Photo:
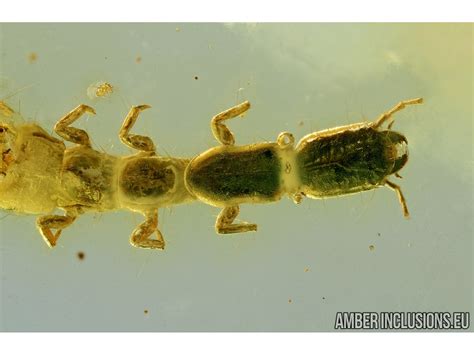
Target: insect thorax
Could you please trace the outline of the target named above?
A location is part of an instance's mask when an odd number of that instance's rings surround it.
[[[62,202],[62,205],[80,205],[97,211],[112,209],[116,207],[115,200],[116,196],[115,172],[118,159],[110,155],[96,151],[90,148],[83,146],[78,146],[73,148],[66,150],[62,169],[61,182],[63,188],[67,196],[66,200]]]
[[[149,156],[139,154],[122,159],[118,171],[119,198],[121,206],[135,210],[143,211],[149,208],[160,206],[164,206],[187,201],[193,199],[184,186],[184,171],[189,160],[174,158],[167,158],[156,156]]]
[[[281,162],[278,152],[278,145],[270,143],[245,146],[225,146],[213,148],[197,157],[191,162],[186,171],[186,184],[192,192],[208,202],[217,205],[225,205],[240,201],[247,202],[267,202],[274,201],[280,198],[282,189],[281,174]]]

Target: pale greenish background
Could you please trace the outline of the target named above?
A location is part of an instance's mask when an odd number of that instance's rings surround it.
[[[404,220],[395,193],[384,188],[362,194],[324,201],[306,200],[298,207],[287,199],[273,205],[242,205],[241,219],[260,224],[258,233],[219,238],[212,228],[218,209],[197,203],[160,211],[160,227],[167,241],[166,252],[133,249],[128,243],[129,234],[143,217],[124,211],[83,216],[65,232],[54,250],[48,249],[34,227],[34,216],[9,215],[0,220],[1,295],[0,330],[51,331],[317,331],[333,329],[336,311],[473,311],[472,210],[473,24],[14,24],[4,24],[0,26],[0,99],[28,86],[6,102],[50,130],[57,119],[81,102],[95,106],[98,116],[81,120],[77,125],[90,131],[95,146],[120,155],[130,151],[118,142],[117,131],[130,105],[147,103],[153,106],[138,122],[136,132],[148,132],[164,154],[190,157],[216,144],[208,125],[211,116],[247,98],[254,105],[246,118],[230,124],[240,144],[274,139],[283,129],[293,132],[297,139],[312,131],[374,118],[401,100],[422,96],[427,102],[399,113],[394,128],[408,136],[411,157],[400,182],[413,218]],[[111,98],[91,100],[86,95],[87,86],[103,79],[117,88]],[[38,59],[32,64],[27,57],[34,51]],[[79,261],[75,253],[84,251],[86,260]]]

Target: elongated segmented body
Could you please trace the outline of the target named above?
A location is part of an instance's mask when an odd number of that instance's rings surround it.
[[[22,213],[44,214],[37,219],[37,225],[47,244],[51,247],[55,245],[63,229],[71,225],[80,214],[89,211],[108,211],[122,208],[142,213],[146,219],[133,232],[130,239],[132,245],[143,248],[164,249],[165,242],[158,228],[158,208],[196,200],[223,208],[216,221],[216,231],[223,234],[256,231],[258,225],[249,223],[234,223],[241,203],[265,203],[277,201],[287,194],[298,204],[303,197],[320,198],[339,196],[386,186],[396,191],[405,216],[409,214],[400,186],[388,180],[389,175],[399,176],[397,172],[406,164],[408,158],[407,141],[403,135],[390,130],[393,122],[384,131],[379,127],[407,105],[422,103],[422,98],[401,102],[374,122],[354,124],[313,133],[302,138],[295,148],[293,136],[287,132],[281,133],[275,142],[260,143],[236,147],[234,137],[223,121],[241,115],[251,107],[247,101],[216,115],[211,122],[212,133],[222,145],[210,149],[192,159],[168,158],[157,156],[153,142],[149,137],[129,133],[141,111],[150,107],[145,105],[133,107],[125,119],[119,134],[121,141],[139,152],[133,155],[118,157],[92,149],[88,133],[70,125],[84,113],[95,113],[91,106],[81,105],[59,120],[55,127],[55,133],[76,145],[67,149],[63,142],[51,136],[37,125],[19,123],[16,113],[0,101],[0,145],[2,156],[0,170],[0,207]],[[65,215],[51,215],[55,208],[64,209]]]
[[[89,208],[98,211],[104,211],[125,208],[141,212],[146,209],[158,206],[166,206],[185,201],[189,196],[185,193],[183,175],[187,163],[186,159],[165,158],[147,154],[138,154],[125,157],[117,157],[99,152],[87,147],[79,146],[66,150],[64,158],[64,164],[61,171],[61,184],[66,196],[61,201],[59,207],[63,207],[75,204],[79,204],[85,209]]]
[[[247,202],[270,202],[278,200],[285,194],[289,195],[296,203],[300,203],[303,197],[322,198],[346,195],[385,186],[393,189],[397,192],[405,217],[409,215],[404,197],[399,186],[389,181],[388,176],[395,174],[405,165],[408,159],[407,141],[404,136],[391,130],[391,124],[386,131],[379,129],[393,114],[408,105],[421,103],[423,99],[415,99],[401,102],[374,122],[353,124],[313,133],[303,137],[295,149],[293,136],[286,132],[280,134],[276,143],[265,143],[243,146],[234,146],[235,140],[231,132],[223,122],[227,120],[243,114],[250,108],[250,104],[245,102],[219,114],[212,119],[211,126],[214,136],[222,145],[208,150],[192,160],[185,171],[185,180],[188,190],[203,202],[223,208],[216,222],[216,232],[224,234],[257,230],[257,224],[243,223],[237,224],[233,223],[239,212],[239,204]]]
[[[72,224],[77,217],[84,212],[95,211],[101,212],[118,209],[127,209],[141,213],[145,216],[146,220],[134,230],[130,240],[132,245],[143,248],[164,249],[165,242],[158,228],[158,208],[189,201],[193,199],[184,186],[184,170],[190,160],[185,159],[161,157],[156,154],[153,143],[149,138],[129,133],[141,110],[149,107],[145,106],[133,107],[126,118],[120,132],[120,137],[125,144],[140,151],[134,155],[119,157],[97,151],[92,148],[87,133],[70,125],[85,112],[94,113],[93,109],[82,104],[58,121],[54,130],[66,140],[77,144],[67,149],[62,141],[52,137],[38,126],[33,124],[18,124],[3,117],[0,127],[0,146],[3,152],[0,174],[0,207],[24,213],[47,214],[37,219],[37,225],[47,244],[51,247],[55,246],[62,230]],[[65,210],[65,215],[50,215],[56,207]]]

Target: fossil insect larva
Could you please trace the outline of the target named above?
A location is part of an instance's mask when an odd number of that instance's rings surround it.
[[[223,234],[256,231],[258,225],[251,223],[234,223],[241,203],[263,203],[276,201],[288,194],[296,203],[300,203],[303,197],[320,198],[339,196],[386,186],[396,191],[404,216],[409,215],[405,199],[399,186],[387,179],[392,175],[399,177],[398,172],[408,161],[407,138],[391,129],[393,120],[386,129],[380,128],[397,112],[410,105],[423,103],[421,98],[401,102],[373,122],[353,124],[312,133],[302,138],[295,148],[293,134],[286,132],[281,133],[276,141],[237,146],[233,135],[225,124],[226,120],[242,115],[250,108],[250,103],[246,101],[215,116],[211,121],[211,129],[220,145],[190,159],[162,157],[157,154],[151,137],[129,133],[141,112],[150,107],[146,105],[132,107],[125,119],[119,133],[121,142],[138,151],[134,155],[119,157],[100,152],[92,148],[88,134],[83,130],[71,126],[83,113],[96,114],[90,106],[80,105],[58,121],[54,127],[55,133],[75,145],[67,149],[64,142],[51,136],[37,124],[20,122],[16,114],[4,103],[0,101],[0,150],[2,154],[0,169],[0,207],[20,213],[40,214],[36,225],[49,247],[55,246],[63,229],[69,226],[84,212],[126,209],[141,213],[146,219],[131,234],[130,243],[139,248],[163,249],[166,243],[158,228],[158,208],[197,200],[223,208],[216,221],[216,231]],[[57,207],[65,211],[64,215],[51,214]]]
[[[407,140],[404,136],[391,130],[392,121],[387,130],[382,130],[381,126],[396,112],[409,105],[422,103],[422,98],[401,102],[373,122],[352,124],[309,134],[301,139],[295,149],[293,135],[287,132],[281,133],[275,143],[260,143],[243,146],[236,146],[234,136],[223,122],[243,114],[250,108],[250,103],[246,102],[231,108],[215,116],[210,123],[214,136],[221,145],[210,149],[191,160],[185,172],[185,181],[187,189],[200,200],[209,204],[223,208],[216,221],[216,231],[223,234],[256,231],[258,225],[251,223],[232,223],[239,213],[239,205],[243,203],[262,203],[276,201],[286,194],[299,204],[303,197],[320,198],[339,196],[386,186],[396,191],[405,217],[409,216],[407,204],[399,186],[387,179],[391,175],[399,176],[398,172],[406,163],[408,159]]]

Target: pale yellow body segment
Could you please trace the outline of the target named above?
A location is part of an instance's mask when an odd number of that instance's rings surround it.
[[[12,210],[24,213],[34,214],[51,213],[57,206],[57,201],[61,199],[60,174],[65,148],[64,142],[52,137],[39,126],[31,123],[18,126],[6,123],[0,123],[0,145],[2,149],[2,157],[0,174],[1,184],[0,182],[1,207],[8,210]]]
[[[130,241],[132,245],[143,248],[164,249],[165,242],[158,228],[158,208],[191,201],[195,198],[184,187],[184,171],[189,161],[185,159],[161,157],[156,154],[154,146],[150,138],[129,133],[140,111],[149,106],[133,107],[126,118],[119,134],[121,141],[140,152],[129,156],[119,157],[94,150],[91,146],[88,134],[85,131],[69,126],[84,113],[95,113],[93,109],[82,104],[58,121],[55,127],[56,134],[76,144],[68,149],[62,141],[51,136],[36,124],[19,122],[9,107],[2,103],[0,126],[0,146],[2,153],[0,176],[0,207],[17,213],[42,214],[37,220],[37,225],[47,244],[51,247],[55,246],[62,230],[72,224],[80,214],[91,211],[102,212],[120,209],[127,209],[143,214],[146,219],[132,234]],[[64,210],[65,215],[55,215],[51,213],[57,208]],[[151,238],[156,232],[156,239]]]

